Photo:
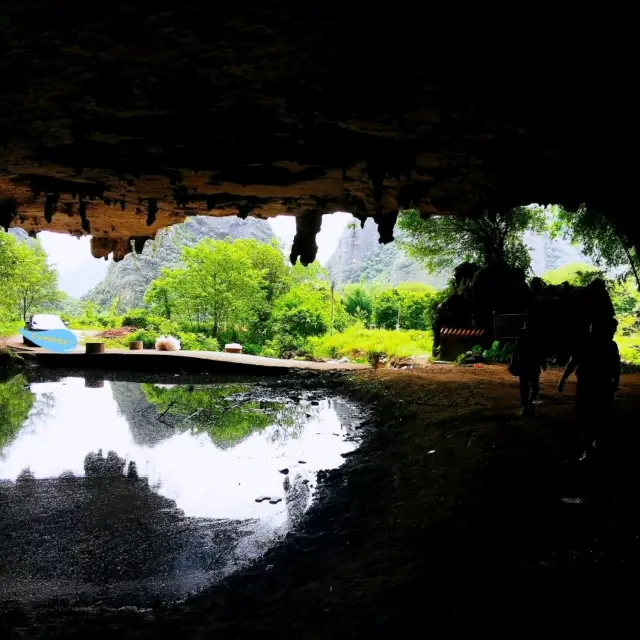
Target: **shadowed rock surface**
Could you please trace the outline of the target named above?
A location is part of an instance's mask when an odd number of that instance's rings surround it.
[[[532,45],[550,25],[537,26],[534,18],[511,30],[489,14],[478,20],[436,7],[423,16],[396,8],[330,0],[310,6],[289,0],[205,4],[188,0],[177,8],[157,2],[151,9],[131,3],[110,4],[103,11],[76,0],[61,5],[44,0],[12,0],[3,6],[0,71],[5,82],[0,100],[0,223],[32,230],[47,229],[94,236],[93,254],[119,258],[163,227],[182,220],[188,214],[273,216],[282,213],[302,216],[293,258],[312,259],[317,215],[342,209],[377,221],[381,242],[391,241],[398,209],[416,205],[423,213],[479,213],[488,207],[502,209],[531,202],[560,203],[574,209],[582,201],[617,218],[636,246],[640,240],[633,213],[633,167],[619,151],[635,118],[631,82],[632,41],[620,23],[609,33],[606,14],[597,16],[597,31],[616,39],[599,47],[569,45],[564,34],[549,35],[559,46]],[[589,33],[590,17],[580,14],[580,32]]]
[[[0,538],[1,567],[0,598],[4,603],[13,600],[22,604],[39,604],[62,599],[70,603],[96,600],[113,605],[147,605],[155,598],[172,598],[200,588],[218,573],[218,579],[236,568],[241,559],[238,546],[241,539],[249,534],[256,523],[202,518],[187,518],[174,502],[151,490],[146,479],[138,479],[134,472],[124,476],[124,461],[111,452],[104,459],[100,453],[88,455],[85,464],[86,477],[75,477],[69,472],[56,479],[35,479],[29,471],[21,473],[16,482],[0,481],[0,521],[3,534]]]

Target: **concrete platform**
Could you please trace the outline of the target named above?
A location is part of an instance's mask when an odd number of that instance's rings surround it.
[[[181,371],[238,374],[275,375],[301,370],[325,371],[366,369],[368,365],[298,361],[220,352],[196,351],[162,352],[153,350],[133,351],[121,349],[111,349],[102,354],[88,355],[84,353],[84,346],[64,355],[13,343],[8,345],[17,352],[45,367],[75,369],[96,369],[161,372],[177,372]]]

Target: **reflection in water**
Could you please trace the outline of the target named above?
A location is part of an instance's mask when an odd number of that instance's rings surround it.
[[[35,419],[47,415],[51,410],[55,401],[53,394],[44,391],[36,396],[30,388],[24,375],[18,375],[5,382],[0,382],[0,455],[2,454],[2,450],[15,436],[28,419]]]
[[[103,387],[85,385],[84,379],[67,378],[54,383],[34,383],[29,390],[23,377],[0,386],[1,414],[13,416],[13,435],[0,446],[0,528],[5,534],[0,539],[0,599],[38,600],[59,597],[145,604],[155,596],[175,598],[219,579],[260,554],[302,518],[308,506],[317,470],[339,466],[343,460],[340,454],[356,447],[348,437],[355,427],[355,408],[341,399],[347,428],[343,430],[336,400],[326,400],[317,393],[286,395],[247,384],[191,385],[157,385],[106,381]],[[272,500],[256,502],[258,496],[269,496]],[[14,397],[23,398],[16,409]],[[289,476],[278,473],[287,466]]]
[[[216,445],[226,448],[235,446],[254,431],[262,429],[273,422],[259,401],[244,400],[237,398],[238,394],[250,390],[249,385],[201,385],[175,386],[171,388],[159,387],[149,384],[143,384],[142,389],[149,402],[155,406],[160,417],[171,416],[174,427],[181,430],[188,430],[194,433],[206,433]]]
[[[19,375],[6,382],[0,382],[0,449],[10,442],[26,420],[29,413],[33,405],[35,397],[27,387],[25,376]]]

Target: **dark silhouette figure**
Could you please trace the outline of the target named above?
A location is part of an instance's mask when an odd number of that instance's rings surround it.
[[[533,415],[533,402],[538,398],[540,390],[540,377],[541,369],[547,369],[542,347],[537,332],[529,325],[525,323],[520,337],[516,344],[509,369],[512,374],[519,377],[520,387],[521,415]]]
[[[613,317],[594,322],[590,334],[569,361],[558,386],[558,391],[562,392],[567,378],[576,370],[577,383],[576,392],[576,409],[581,425],[581,434],[587,455],[595,445],[596,439],[601,434],[612,413],[615,394],[619,386],[620,374],[620,359],[618,347],[613,339],[618,323]]]

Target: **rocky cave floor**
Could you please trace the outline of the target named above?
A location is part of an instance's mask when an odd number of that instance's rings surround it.
[[[623,624],[635,614],[634,580],[640,565],[640,502],[637,489],[639,431],[640,375],[624,375],[613,422],[593,461],[580,461],[573,406],[573,382],[562,396],[554,391],[561,371],[552,370],[542,375],[543,402],[534,418],[519,418],[517,381],[500,366],[464,367],[436,366],[421,370],[377,370],[345,375],[322,374],[323,382],[370,404],[373,410],[364,427],[364,444],[337,470],[327,473],[320,485],[321,498],[297,531],[250,569],[234,574],[227,582],[179,606],[145,611],[95,609],[71,610],[59,604],[33,612],[6,609],[0,616],[0,637],[21,638],[277,637],[281,638],[378,637],[391,633],[487,631],[526,635],[534,629],[593,628],[599,624]],[[318,375],[300,374],[293,384],[318,384]]]

